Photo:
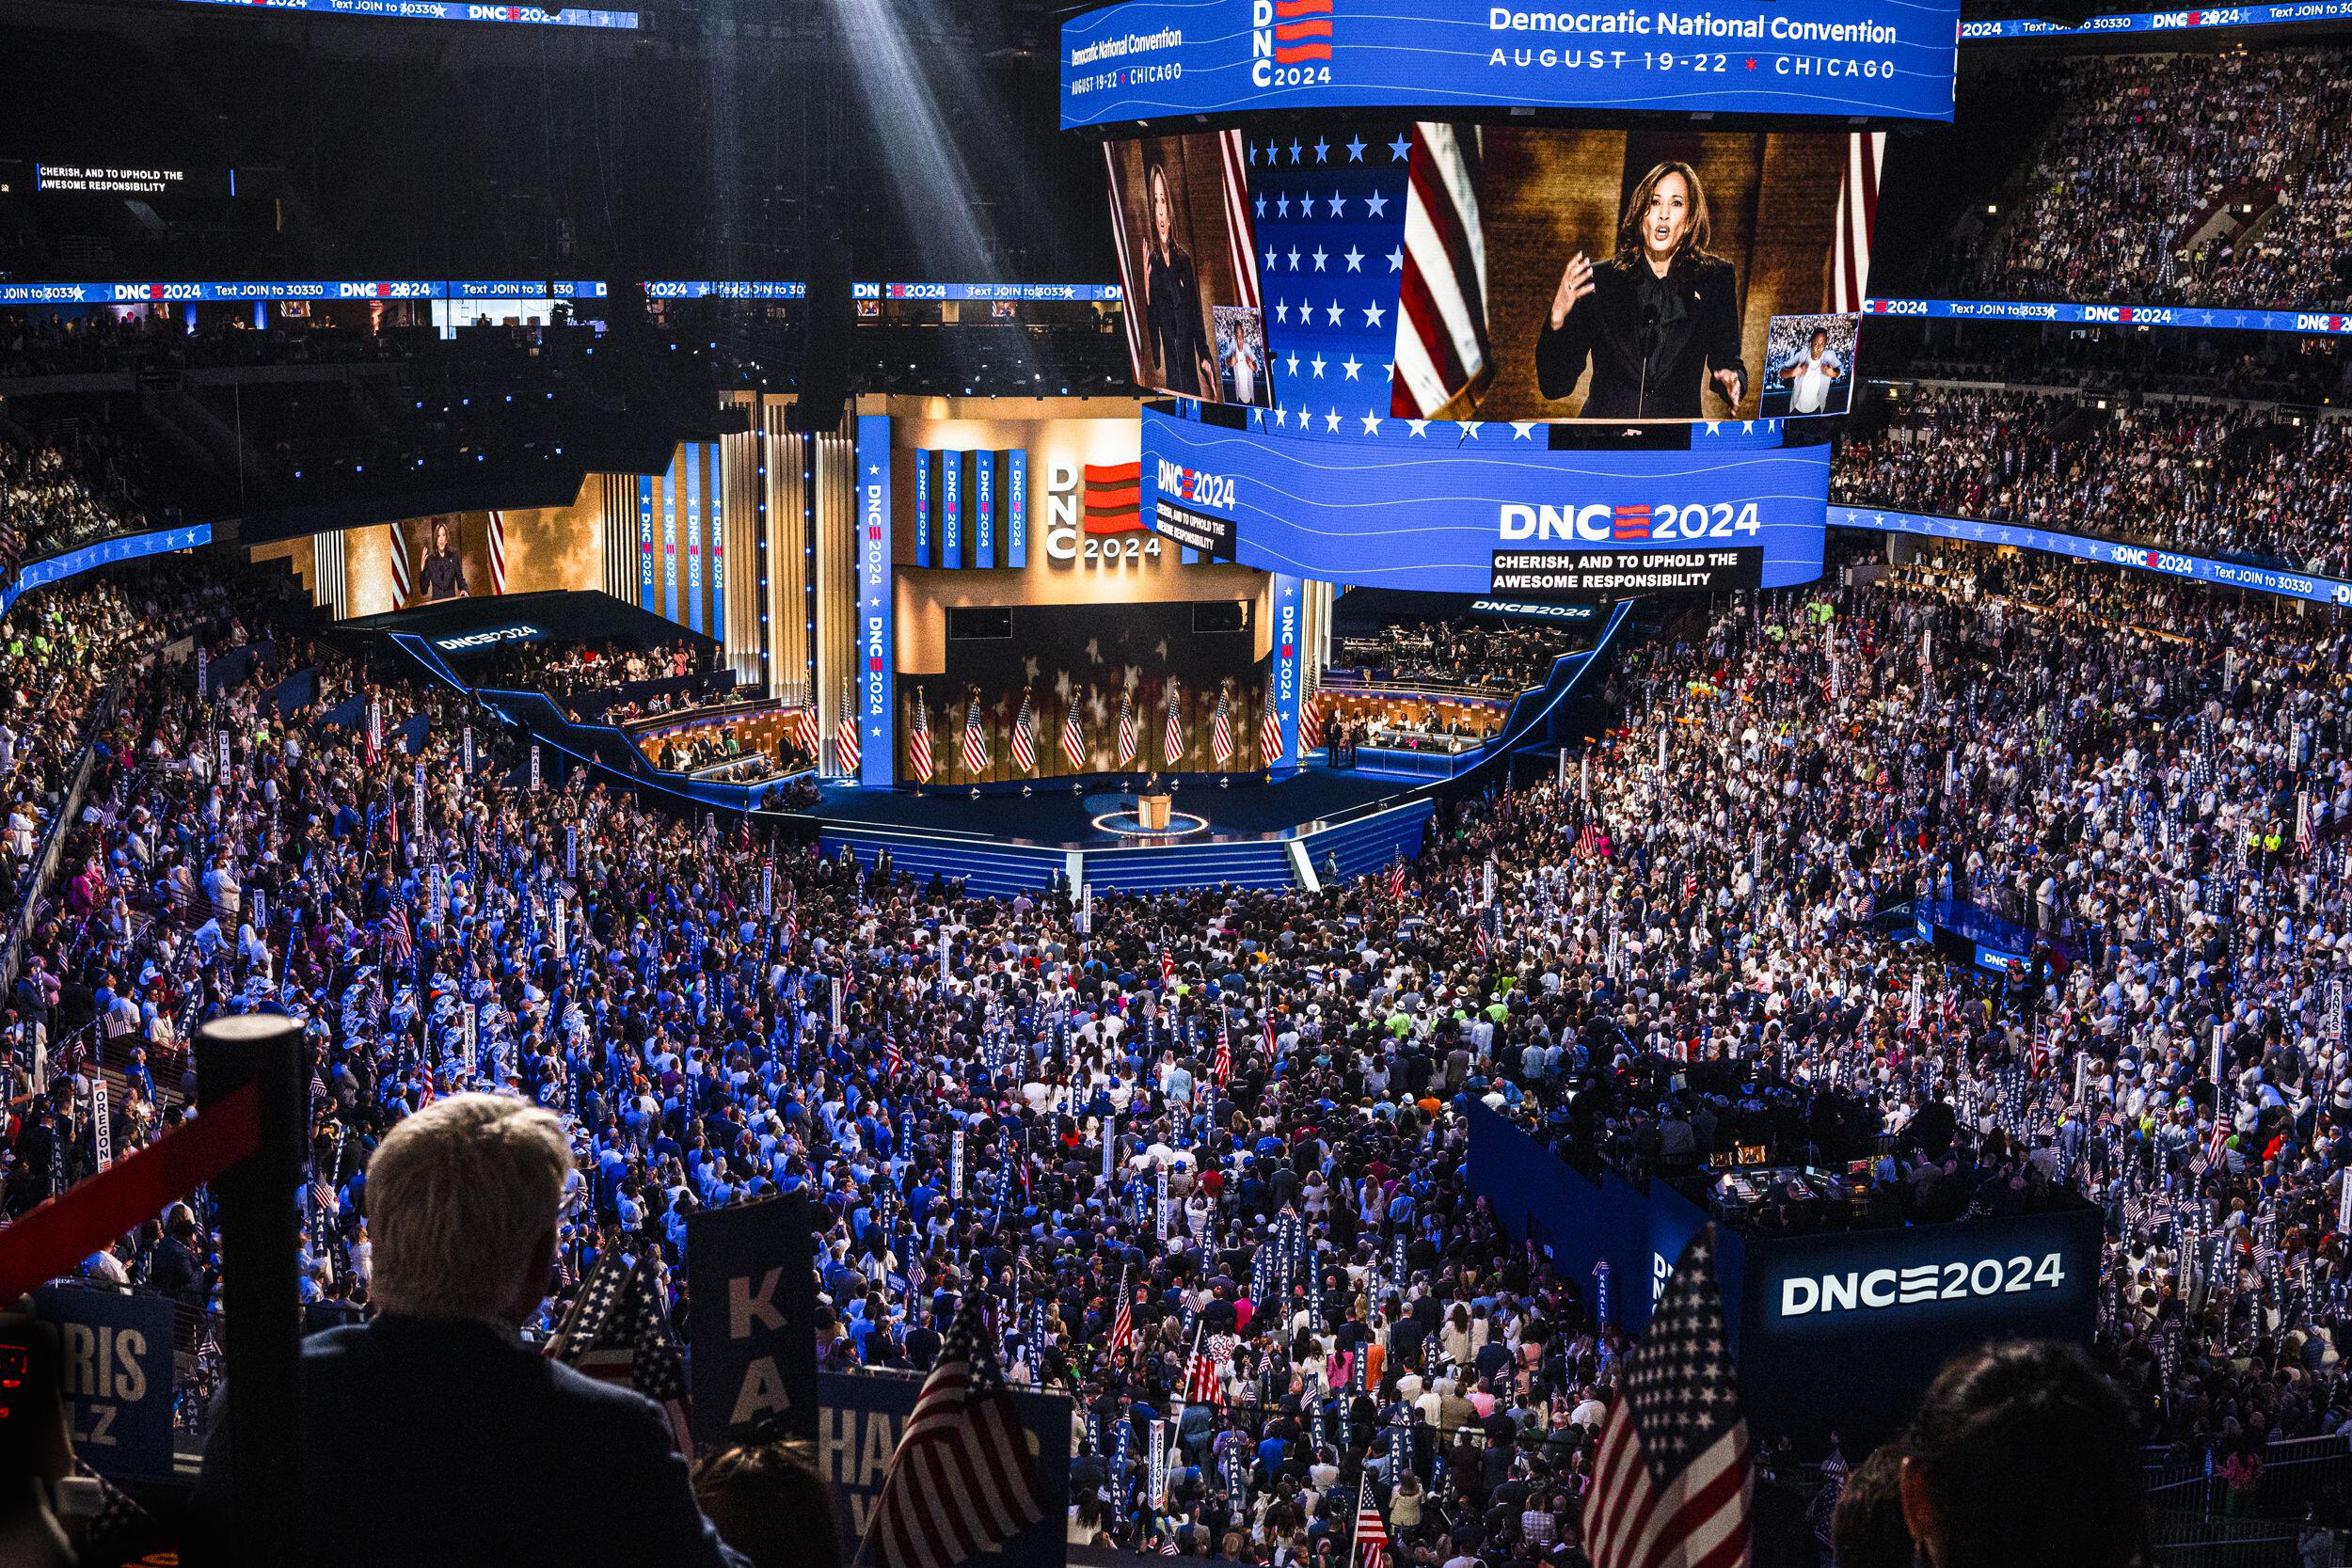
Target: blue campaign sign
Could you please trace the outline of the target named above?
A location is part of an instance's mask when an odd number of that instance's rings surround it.
[[[856,433],[858,517],[855,525],[857,543],[859,708],[861,741],[859,784],[872,787],[887,787],[894,782],[895,712],[894,560],[892,551],[890,419],[886,416],[859,415]]]
[[[638,12],[619,9],[475,4],[460,0],[181,0],[184,3],[415,21],[457,22],[632,30],[641,26]]]
[[[1496,108],[1522,107],[1951,119],[1960,10],[1955,0],[1792,0],[1717,6],[1682,1],[1638,8],[1594,0],[1564,0],[1536,10],[1477,0],[1126,0],[1066,22],[1062,35],[1061,125],[1071,128],[1194,114],[1355,107]]]
[[[2016,524],[1919,514],[1864,506],[1838,506],[1829,510],[1828,521],[1835,526],[1946,538],[1971,543],[2029,549],[2318,603],[2352,606],[2352,582],[2241,562],[2225,561]]]
[[[1864,301],[1864,313],[1877,318],[1950,319],[2037,323],[2130,325],[2146,328],[2177,328],[2269,331],[2311,335],[2352,335],[2352,316],[2338,311],[2034,301],[1919,299],[1877,297]]]
[[[173,1478],[174,1338],[171,1303],[156,1295],[55,1286],[35,1292],[35,1314],[58,1331],[61,1380],[75,1452],[109,1480],[168,1481]]]
[[[1820,576],[1829,448],[1782,448],[1773,422],[1692,428],[1689,451],[1551,451],[1543,424],[1457,424],[1387,420],[1376,437],[1328,439],[1212,426],[1148,407],[1141,418],[1147,521],[1156,528],[1163,500],[1190,527],[1204,516],[1232,523],[1238,563],[1325,581],[1541,599],[1793,586]]]
[[[1965,41],[1995,41],[2026,39],[2104,38],[2125,35],[2282,25],[2352,18],[2352,0],[2291,0],[2287,3],[2237,6],[2216,8],[2105,14],[2088,19],[2080,24],[2071,26],[2030,18],[1963,22],[1961,35]]]

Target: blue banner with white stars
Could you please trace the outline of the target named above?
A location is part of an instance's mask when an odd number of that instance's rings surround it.
[[[1343,128],[1322,125],[1311,135],[1293,132],[1248,141],[1251,194],[1270,356],[1274,362],[1279,428],[1311,417],[1333,428],[1389,414],[1398,288],[1404,263],[1404,230],[1409,143],[1404,122],[1366,121]]]

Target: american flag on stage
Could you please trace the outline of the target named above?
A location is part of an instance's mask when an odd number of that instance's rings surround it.
[[[927,705],[919,686],[914,692],[909,749],[910,771],[919,784],[930,783],[934,774],[934,762]]]
[[[1302,754],[1321,748],[1324,743],[1320,708],[1319,692],[1311,689],[1302,694],[1299,716],[1299,736]]]
[[[1182,760],[1185,750],[1176,682],[1172,677],[1167,682],[1166,698],[1166,720],[1163,737],[1164,758],[1171,768]]]
[[[816,704],[812,693],[808,701],[800,706],[794,717],[793,740],[799,751],[813,760],[818,756],[820,748],[819,719]]]
[[[967,1292],[907,1421],[887,1474],[860,1556],[868,1548],[877,1568],[946,1568],[999,1547],[1045,1516],[1040,1482],[1015,1410],[981,1320],[980,1292]]]
[[[1230,1030],[1230,1016],[1220,1005],[1217,1037],[1214,1061],[1214,1076],[1216,1084],[1221,1087],[1227,1085],[1232,1076],[1232,1061]]]
[[[1025,687],[1021,705],[1014,721],[1010,744],[1012,761],[1016,768],[1025,774],[1034,770],[1036,760],[1030,694]]]
[[[389,541],[393,586],[393,610],[405,609],[413,593],[414,579],[408,544],[399,522],[386,524]]]
[[[1223,768],[1229,763],[1234,752],[1228,692],[1221,687],[1212,719],[1211,735],[1212,753],[1218,767]]]
[[[1269,678],[1264,696],[1260,735],[1261,766],[1270,768],[1281,762],[1285,753],[1280,718],[1274,680]]]
[[[1625,1363],[1622,1392],[1604,1427],[1582,1512],[1584,1544],[1595,1568],[1741,1568],[1749,1560],[1749,1506],[1754,1479],[1753,1456],[1737,1396],[1714,1262],[1712,1228],[1692,1237],[1658,1303],[1645,1337]]]
[[[1487,332],[1486,258],[1478,198],[1481,131],[1473,126],[1423,121],[1412,128],[1391,411],[1400,417],[1427,420],[1464,417],[1493,372]]]
[[[650,1254],[630,1264],[616,1248],[600,1255],[546,1354],[589,1376],[628,1387],[661,1405],[670,1421],[678,1453],[692,1454],[688,1414],[683,1350],[666,1317],[666,1291]]]
[[[856,777],[862,765],[861,721],[853,680],[845,680],[843,703],[837,722],[835,743],[837,771],[844,777]]]
[[[1846,166],[1841,182],[1833,242],[1830,309],[1840,314],[1860,311],[1866,298],[1881,174],[1887,137],[1884,132],[1851,133]]]
[[[976,690],[970,697],[961,747],[961,759],[967,776],[976,775],[985,770],[989,762],[987,742],[983,727],[982,709],[978,695]]]
[[[1062,755],[1073,769],[1083,770],[1086,759],[1084,739],[1079,709],[1081,700],[1073,691],[1059,735],[1059,747]]]
[[[1382,1568],[1390,1538],[1375,1497],[1373,1473],[1367,1465],[1363,1472],[1358,1510],[1356,1513],[1353,1554],[1358,1568]]]
[[[1118,1307],[1110,1331],[1107,1348],[1110,1354],[1117,1355],[1136,1342],[1133,1316],[1133,1297],[1130,1275],[1122,1274]]]
[[[507,573],[503,518],[502,511],[491,510],[488,515],[487,547],[491,594],[503,595],[506,592]]]
[[[1139,729],[1134,708],[1132,689],[1122,691],[1116,737],[1116,762],[1122,767],[1132,763],[1136,755],[1139,737]]]

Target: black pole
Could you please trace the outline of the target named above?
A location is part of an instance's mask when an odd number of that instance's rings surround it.
[[[207,1112],[249,1081],[258,1088],[261,1137],[257,1152],[212,1183],[223,1254],[222,1291],[226,1409],[231,1455],[230,1494],[232,1544],[242,1560],[264,1565],[294,1560],[299,1550],[294,1524],[300,1500],[297,1378],[301,1314],[297,1282],[298,1196],[306,1157],[308,1106],[301,1071],[303,1039],[300,1024],[281,1014],[253,1014],[218,1018],[199,1029],[196,1041],[199,1106]]]

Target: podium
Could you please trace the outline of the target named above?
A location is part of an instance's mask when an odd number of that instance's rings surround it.
[[[1136,799],[1136,814],[1139,824],[1144,831],[1155,832],[1164,832],[1168,829],[1171,817],[1171,797],[1168,792],[1139,794]]]

